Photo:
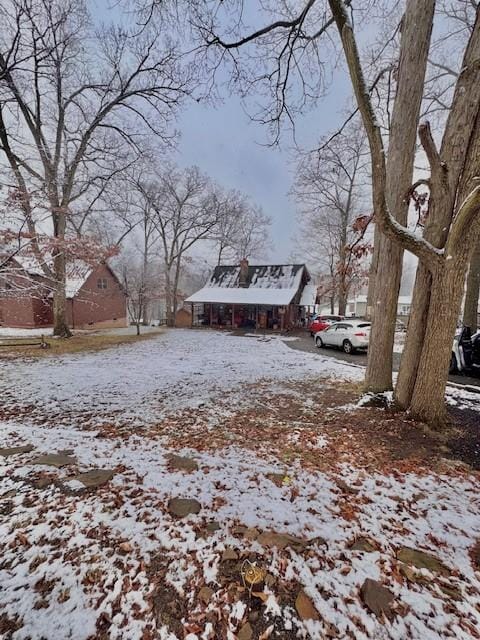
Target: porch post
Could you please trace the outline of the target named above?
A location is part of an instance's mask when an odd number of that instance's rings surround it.
[[[210,305],[210,309],[209,313],[210,317],[210,327],[212,326],[213,314],[213,306],[211,302]]]
[[[232,304],[231,317],[231,323],[233,329],[234,327],[235,321],[234,317],[235,318],[234,314],[235,310],[235,306],[236,305]]]
[[[191,306],[191,328],[193,328],[194,322],[194,304],[192,301]]]
[[[285,331],[284,330],[285,312],[285,308],[283,308],[283,313],[281,313],[281,332]]]
[[[258,328],[258,305],[255,305],[255,330],[259,329]]]

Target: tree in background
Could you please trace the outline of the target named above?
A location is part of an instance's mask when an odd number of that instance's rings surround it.
[[[243,258],[251,258],[257,256],[265,256],[269,246],[269,230],[271,223],[271,219],[263,213],[262,209],[251,203],[248,197],[238,191],[234,190],[224,193],[217,188],[216,195],[224,210],[218,221],[215,241],[217,252],[217,264],[226,261],[238,262]]]
[[[167,325],[174,326],[178,302],[178,288],[183,265],[189,251],[202,240],[212,240],[215,236],[219,222],[225,214],[223,202],[216,192],[214,186],[207,176],[196,167],[192,167],[182,170],[172,165],[151,174],[153,178],[143,177],[136,182],[136,188],[151,212],[152,220],[159,243],[159,250],[163,263],[163,273],[165,289]]]
[[[65,315],[66,295],[65,291],[67,248],[69,240],[69,218],[73,209],[86,210],[106,179],[130,162],[129,153],[137,150],[141,135],[155,136],[159,141],[168,142],[172,136],[170,125],[172,117],[191,87],[191,78],[181,69],[175,48],[154,23],[142,29],[120,25],[99,28],[93,25],[84,0],[5,0],[0,10],[2,29],[0,37],[0,155],[7,185],[15,192],[22,214],[21,223],[30,234],[32,250],[53,288],[54,335],[69,336]],[[38,236],[47,232],[51,236],[52,263],[42,259]]]
[[[145,255],[138,251],[126,251],[117,266],[121,272],[121,279],[127,298],[127,304],[129,317],[131,321],[135,326],[137,335],[140,335],[142,325],[147,326],[152,300],[164,296],[164,284],[161,273],[156,267],[156,262],[150,257],[147,263],[145,260]]]
[[[299,206],[300,235],[297,241],[310,258],[327,277],[322,279],[324,284],[329,283],[324,292],[331,300],[338,300],[338,314],[345,316],[348,296],[352,287],[365,281],[366,269],[364,257],[368,247],[364,242],[360,243],[358,232],[362,230],[362,239],[365,231],[354,224],[364,210],[368,199],[368,158],[362,129],[355,128],[344,131],[319,149],[303,156],[297,168],[297,176],[292,194]]]

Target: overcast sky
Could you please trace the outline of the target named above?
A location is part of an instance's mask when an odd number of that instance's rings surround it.
[[[266,130],[260,125],[251,121],[243,109],[237,96],[228,97],[216,109],[196,103],[184,110],[179,119],[179,127],[181,134],[177,157],[180,164],[196,164],[218,182],[226,187],[236,188],[248,194],[272,219],[272,231],[273,249],[269,256],[272,261],[284,261],[288,259],[293,249],[292,237],[295,223],[295,204],[288,196],[294,170],[292,137],[288,132],[283,136],[281,148],[264,146],[268,139]],[[319,137],[335,127],[341,121],[342,112],[349,89],[346,78],[341,78],[327,98],[323,99],[317,108],[298,120],[298,136],[303,144],[314,146]]]
[[[295,225],[295,204],[288,196],[294,174],[294,146],[291,134],[287,132],[282,136],[281,147],[267,147],[268,133],[264,127],[250,120],[244,109],[238,96],[222,92],[222,103],[214,107],[192,101],[179,113],[178,126],[181,135],[174,159],[179,165],[184,166],[195,164],[223,187],[237,189],[248,195],[273,220],[271,232],[273,247],[268,256],[269,261],[285,261],[289,259],[294,248],[292,239]],[[338,71],[328,95],[320,101],[317,107],[296,120],[296,133],[298,142],[307,148],[314,147],[319,138],[340,124],[350,91],[349,80],[343,71]],[[94,19],[105,20],[118,19],[118,4],[111,7],[106,0],[89,0]],[[247,2],[244,18],[252,24],[263,25],[265,18],[257,18],[256,3]]]

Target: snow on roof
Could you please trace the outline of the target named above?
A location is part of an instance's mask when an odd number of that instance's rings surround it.
[[[19,252],[14,258],[17,263],[26,271],[31,275],[43,276],[45,275],[41,266],[37,259],[32,255],[21,255]],[[47,261],[48,264],[51,261]]]
[[[307,284],[304,288],[301,298],[300,303],[301,306],[312,306],[316,304],[317,294],[317,287],[312,284]]]
[[[290,304],[300,288],[305,270],[305,265],[254,265],[248,266],[247,286],[239,287],[240,266],[236,265],[217,266],[214,270],[207,285],[186,299],[186,302],[233,304],[252,304],[278,306],[284,306]]]
[[[194,294],[185,300],[185,302],[193,302],[231,304],[251,304],[279,306],[284,306],[290,304],[297,291],[296,289],[282,289],[242,288],[205,287]]]
[[[69,263],[67,266],[66,291],[66,298],[72,298],[76,296],[81,288],[85,283],[87,279],[93,271],[92,267],[86,263],[80,261],[76,261],[73,263]]]
[[[80,260],[67,263],[66,270],[66,297],[71,298],[75,297],[90,275],[93,271],[93,267],[87,263]],[[15,259],[21,266],[26,271],[31,275],[45,277],[45,275],[39,263],[34,256],[30,255],[26,256],[20,256],[16,255]],[[51,258],[48,262],[50,267],[52,267]]]

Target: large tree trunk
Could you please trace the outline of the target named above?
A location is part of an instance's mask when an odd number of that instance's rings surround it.
[[[170,268],[167,265],[165,268],[165,290],[166,312],[166,320],[167,326],[171,327],[174,326],[174,321],[172,299],[172,289]]]
[[[172,288],[173,317],[174,326],[176,323],[176,317],[178,306],[178,287],[179,283],[180,275],[181,264],[180,257],[178,257],[175,265],[174,282]]]
[[[342,285],[339,290],[338,299],[338,315],[344,316],[346,315],[347,303],[347,293],[344,287]]]
[[[66,272],[65,257],[62,249],[54,257],[54,268],[55,280],[53,294],[53,316],[54,322],[53,335],[60,337],[71,337],[72,334],[68,326],[66,314],[66,306],[67,302],[66,295]]]
[[[445,426],[447,416],[445,402],[445,391],[452,350],[452,345],[463,295],[463,288],[468,260],[470,243],[466,242],[460,257],[445,262],[444,268],[435,273],[432,278],[430,301],[427,320],[428,330],[425,335],[417,376],[410,405],[410,411],[412,416],[427,423],[432,426],[440,429]]]
[[[429,207],[429,213],[423,236],[434,246],[440,248],[444,246],[447,239],[456,203],[460,204],[471,186],[471,178],[477,174],[480,142],[480,122],[478,118],[480,99],[480,82],[478,82],[478,61],[480,57],[480,9],[478,9],[475,25],[463,58],[462,71],[457,83],[439,154],[436,152],[427,127],[423,127],[422,143],[428,154],[431,167],[431,186],[432,202]],[[396,401],[402,407],[407,408],[413,400],[414,389],[420,375],[419,366],[423,350],[430,348],[430,342],[425,339],[430,315],[429,310],[432,288],[432,277],[426,266],[420,263],[417,270],[409,325],[395,392]],[[454,312],[458,319],[460,309],[456,307]],[[464,184],[459,187],[460,178]],[[463,295],[463,281],[461,287]]]
[[[368,136],[372,162],[372,176],[374,212],[382,233],[393,239],[416,255],[422,264],[427,265],[433,276],[432,308],[428,320],[429,332],[426,336],[417,379],[410,408],[415,416],[434,424],[442,424],[445,416],[444,394],[451,346],[463,291],[463,284],[471,250],[478,237],[478,228],[480,224],[480,185],[473,187],[474,163],[480,156],[474,149],[480,144],[480,134],[473,142],[469,135],[466,140],[468,160],[463,171],[461,188],[455,194],[459,203],[443,252],[437,250],[425,239],[420,239],[396,223],[388,209],[386,194],[386,169],[382,139],[361,67],[359,54],[346,9],[341,0],[328,0],[340,34],[359,108]],[[432,168],[432,193],[442,204],[444,195],[449,195],[449,169],[437,154],[431,137],[428,145],[421,139]],[[462,68],[460,77],[474,73],[478,65],[478,58],[473,65]],[[457,155],[464,154],[461,135],[457,140]],[[468,104],[469,97],[467,84],[461,92]],[[468,122],[468,114],[464,113],[462,118]],[[476,124],[480,127],[480,116]]]
[[[385,195],[388,208],[400,224],[406,226],[409,202],[406,196],[412,183],[416,136],[423,93],[425,74],[433,21],[435,0],[408,0],[403,18],[397,88],[392,117],[387,160],[386,191]],[[378,258],[373,305],[373,317],[365,383],[366,391],[381,392],[392,388],[393,349],[398,298],[402,272],[403,248],[394,240],[382,235],[378,245]]]
[[[478,325],[478,305],[480,289],[480,243],[477,243],[472,256],[468,273],[466,289],[463,321],[465,325],[471,328],[472,332],[476,332]]]
[[[67,301],[66,296],[66,258],[64,249],[61,245],[65,238],[66,224],[66,217],[64,212],[60,211],[56,211],[53,215],[55,238],[60,241],[60,245],[53,252],[53,271],[54,275],[53,306],[53,316],[54,324],[53,335],[60,337],[71,337],[72,334],[67,323],[66,310]]]

